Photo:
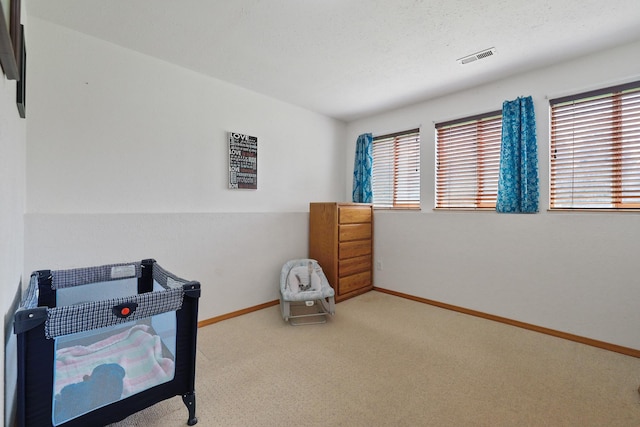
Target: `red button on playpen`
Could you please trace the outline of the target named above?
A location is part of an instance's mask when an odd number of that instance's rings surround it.
[[[133,302],[128,302],[117,305],[112,308],[112,313],[119,318],[127,318],[133,314],[136,310],[138,304]]]

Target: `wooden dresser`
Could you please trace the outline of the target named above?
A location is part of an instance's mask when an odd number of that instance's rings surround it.
[[[337,302],[366,292],[373,288],[373,206],[369,204],[328,202],[330,203],[310,203],[309,240],[309,257],[318,261],[331,285],[336,292],[335,298]]]

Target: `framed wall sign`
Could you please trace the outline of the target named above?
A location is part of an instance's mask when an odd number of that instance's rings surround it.
[[[257,189],[257,137],[247,135],[233,132],[228,132],[229,150],[229,189]]]

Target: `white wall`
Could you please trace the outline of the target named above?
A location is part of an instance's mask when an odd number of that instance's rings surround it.
[[[584,213],[548,212],[548,152],[549,148],[548,99],[555,97],[640,79],[640,41],[594,55],[521,75],[405,108],[349,123],[346,138],[354,147],[357,135],[367,131],[378,135],[421,126],[421,190],[422,210],[418,212],[375,211],[375,259],[382,261],[382,270],[374,272],[376,286],[640,350],[640,336],[636,328],[640,322],[640,278],[638,264],[640,249],[640,213]],[[434,211],[435,123],[499,109],[503,101],[529,95],[533,97],[536,110],[540,176],[541,212],[534,215],[511,215],[488,212],[458,212]],[[353,164],[352,149],[348,149],[345,164],[347,175]],[[469,73],[476,67],[483,63],[469,64]],[[350,194],[351,186],[348,182],[345,194]]]
[[[20,118],[16,105],[16,81],[10,81],[5,78],[4,74],[0,73],[0,288],[0,303],[4,320],[12,322],[12,314],[9,310],[20,285],[24,259],[23,243],[24,235],[25,172],[26,139],[25,132],[26,127],[25,120]],[[5,379],[3,369],[0,373],[0,383],[4,384],[6,380],[10,388],[7,397],[11,400],[15,395],[12,389],[16,380],[16,371],[10,371]],[[9,351],[7,355],[9,362],[9,366],[15,366],[14,351]],[[0,351],[0,357],[4,360],[5,354],[3,344]],[[4,385],[0,390],[0,399],[4,401]],[[15,339],[11,339],[9,347],[15,349]],[[5,331],[3,326],[2,331],[3,343],[5,338]]]
[[[37,19],[30,21],[30,90],[33,95],[30,106],[28,162],[28,211],[54,213],[143,212],[297,212],[308,210],[308,199],[333,199],[345,186],[341,167],[344,124],[308,111],[201,75]],[[258,191],[231,191],[227,189],[228,147],[226,139],[228,130],[258,136]]]
[[[27,204],[25,248],[25,275],[36,269],[58,269],[132,261],[152,257],[174,274],[202,282],[203,294],[199,304],[201,320],[277,299],[280,266],[288,259],[307,256],[308,204],[312,201],[339,200],[346,185],[343,171],[344,123],[304,110],[52,24],[32,17],[29,22],[29,108],[27,164]],[[258,136],[258,191],[227,189],[228,148],[226,137],[228,130]]]
[[[0,224],[0,281],[2,288],[2,312],[4,313],[12,301],[21,278],[23,263],[23,239],[24,227],[23,220],[25,197],[25,157],[26,151],[25,120],[20,118],[16,106],[16,81],[7,80],[0,72]]]
[[[11,303],[22,273],[23,253],[23,221],[25,190],[25,155],[26,151],[25,120],[19,117],[15,101],[15,93],[16,81],[6,80],[3,74],[0,80],[0,192],[2,202],[0,204],[0,278],[2,285],[2,292],[3,302]],[[3,303],[3,310],[7,306]]]

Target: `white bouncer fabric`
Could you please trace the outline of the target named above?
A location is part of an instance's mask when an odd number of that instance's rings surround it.
[[[280,281],[280,302],[283,318],[286,322],[293,318],[301,317],[324,316],[335,314],[335,291],[330,285],[321,267],[315,259],[295,259],[289,261],[284,264],[281,270]],[[306,313],[294,315],[291,310],[292,302],[303,302],[310,306],[317,305],[318,311],[311,313]],[[326,321],[325,317],[322,322]]]

